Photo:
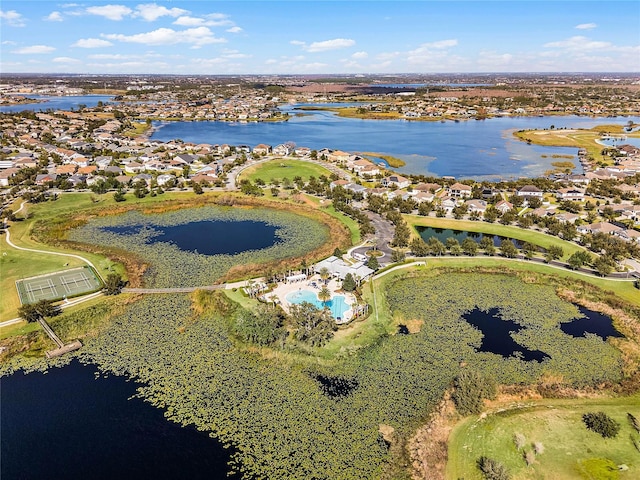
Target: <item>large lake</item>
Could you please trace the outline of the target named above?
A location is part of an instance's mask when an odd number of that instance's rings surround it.
[[[151,138],[163,141],[181,139],[187,142],[254,146],[260,143],[275,145],[289,141],[314,149],[330,148],[353,152],[375,152],[395,156],[404,160],[407,165],[395,170],[405,173],[497,180],[539,176],[551,168],[551,162],[568,159],[553,159],[552,155],[573,155],[573,162],[577,165],[576,172],[582,171],[577,160],[577,148],[557,147],[544,147],[526,144],[513,137],[511,132],[523,129],[566,128],[588,128],[603,124],[626,124],[630,119],[640,123],[639,117],[597,118],[574,116],[552,117],[506,117],[483,120],[433,122],[397,120],[369,120],[342,118],[330,111],[307,111],[297,117],[295,108],[305,105],[292,105],[282,108],[293,116],[286,122],[266,122],[250,123],[213,121],[199,122],[154,122],[155,131]]]
[[[94,95],[72,96],[52,96],[30,95],[23,95],[26,97],[37,100],[37,103],[10,105],[0,107],[0,113],[5,113],[27,111],[65,110],[78,109],[81,104],[87,107],[95,107],[100,102],[106,103],[112,101],[114,97],[109,95]]]
[[[142,479],[169,480],[182,478],[195,479],[225,479],[229,469],[227,465],[231,452],[223,448],[219,442],[193,427],[183,427],[164,418],[163,412],[138,398],[129,398],[136,394],[137,384],[122,377],[98,375],[96,367],[74,361],[63,368],[54,368],[45,373],[31,373],[26,376],[19,372],[2,379],[0,419],[2,424],[0,475],[2,479],[25,479],[63,478],[67,480],[134,478]]]

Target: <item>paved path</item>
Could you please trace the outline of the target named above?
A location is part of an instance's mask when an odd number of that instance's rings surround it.
[[[72,300],[69,300],[63,303],[59,306],[62,310],[90,300],[103,295],[103,292],[94,292],[94,293],[81,297],[76,298]],[[0,328],[12,325],[24,321],[22,318],[18,317],[0,323]]]
[[[20,247],[16,245],[11,241],[9,228],[5,227],[6,243],[11,247],[18,250],[27,251],[36,253],[54,255],[67,257],[74,258],[78,259],[84,262],[94,269],[94,270],[104,283],[104,280],[100,274],[98,270],[93,263],[80,255],[65,253],[34,249],[32,248]],[[23,208],[26,202],[22,202],[21,206],[15,213],[20,212]]]

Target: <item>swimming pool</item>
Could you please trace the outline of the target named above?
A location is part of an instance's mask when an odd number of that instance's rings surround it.
[[[294,304],[299,304],[303,302],[308,302],[320,309],[325,307],[329,308],[333,317],[337,320],[344,320],[344,313],[350,309],[350,305],[346,303],[344,295],[336,295],[330,300],[326,302],[321,302],[318,298],[315,292],[308,290],[299,290],[290,293],[285,297],[288,302]]]

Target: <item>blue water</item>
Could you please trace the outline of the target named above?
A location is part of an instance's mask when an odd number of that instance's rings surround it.
[[[135,235],[147,228],[147,243],[166,242],[176,245],[180,250],[193,252],[205,255],[217,255],[222,254],[233,255],[252,250],[260,250],[274,245],[278,240],[277,233],[278,227],[259,221],[242,220],[244,221],[197,221],[171,226],[152,224],[154,223],[103,227],[102,230],[126,236]]]
[[[298,145],[318,150],[323,148],[338,149],[350,152],[375,152],[394,156],[406,161],[406,166],[395,170],[404,173],[496,180],[540,176],[552,168],[553,154],[574,155],[575,172],[582,172],[577,159],[577,148],[559,147],[545,147],[527,144],[513,137],[512,132],[523,129],[568,128],[589,128],[603,123],[625,125],[629,119],[640,123],[640,118],[596,118],[575,116],[553,117],[511,117],[494,118],[481,121],[441,122],[394,120],[370,120],[342,118],[329,111],[304,111],[305,115],[295,116],[300,105],[289,105],[281,108],[292,116],[285,122],[263,122],[249,123],[208,121],[204,122],[153,122],[155,130],[151,139],[163,141],[181,139],[187,142],[254,146],[260,143],[275,145],[291,141]]]
[[[286,296],[286,300],[290,303],[299,304],[306,302],[310,303],[319,309],[328,308],[334,318],[339,319],[343,318],[345,312],[351,308],[345,301],[345,296],[337,295],[327,302],[321,302],[313,291],[307,290],[298,290],[300,291],[290,293]]]
[[[94,107],[101,101],[105,103],[109,102],[115,97],[104,95],[63,96],[59,97],[32,95],[25,95],[26,97],[43,101],[36,103],[24,104],[5,106],[0,107],[0,112],[3,113],[27,111],[45,111],[50,109],[55,110],[63,110],[78,109],[80,105],[84,105],[89,108]]]

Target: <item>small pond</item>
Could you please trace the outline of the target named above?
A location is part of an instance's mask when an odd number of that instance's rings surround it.
[[[511,238],[494,235],[456,230],[421,226],[417,226],[416,228],[419,234],[426,243],[430,238],[435,237],[443,243],[446,243],[447,238],[455,238],[461,244],[466,238],[470,238],[478,243],[481,241],[484,236],[492,238],[495,247],[500,247],[503,240],[511,240],[517,248],[522,249],[522,242]]]
[[[104,231],[126,236],[134,235],[144,230],[146,243],[165,242],[171,243],[181,250],[206,255],[216,255],[220,254],[233,255],[246,251],[263,249],[272,246],[278,239],[276,234],[278,229],[275,225],[270,225],[265,222],[244,220],[235,222],[210,220],[208,221],[196,221],[185,224],[171,225],[155,225],[151,222],[146,224],[102,227]]]
[[[99,375],[96,367],[74,361],[65,367],[50,369],[46,374],[37,372],[24,375],[21,371],[2,379],[0,419],[2,423],[0,477],[4,479],[28,479],[61,478],[70,480],[130,478],[168,480],[180,478],[197,479],[227,479],[228,462],[233,451],[224,448],[219,442],[193,427],[183,427],[166,419],[161,410],[134,396],[138,385],[123,377]]]
[[[570,322],[560,324],[560,329],[566,334],[576,337],[584,337],[587,333],[596,335],[605,340],[609,337],[624,337],[613,325],[611,318],[599,312],[593,311],[581,306],[577,306],[582,316]]]
[[[525,361],[530,361],[534,360],[540,362],[550,357],[543,352],[538,350],[531,350],[519,344],[512,338],[511,333],[516,333],[525,328],[514,321],[502,319],[499,315],[499,308],[494,308],[486,312],[477,308],[463,315],[462,318],[470,324],[480,330],[483,335],[482,342],[477,351],[494,353],[507,358],[518,354]]]

